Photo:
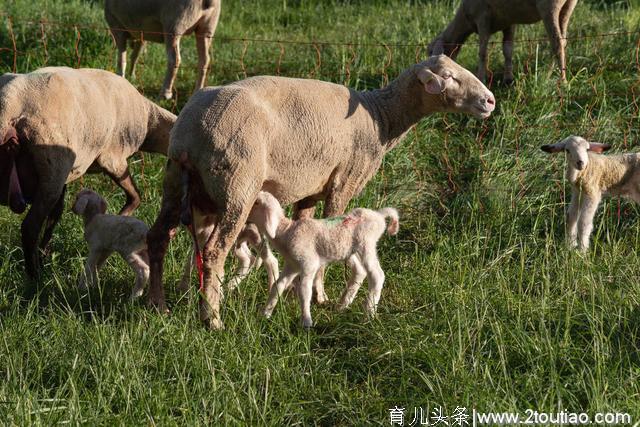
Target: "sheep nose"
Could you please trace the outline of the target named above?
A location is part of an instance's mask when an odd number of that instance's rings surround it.
[[[584,162],[582,161],[577,161],[576,164],[577,169],[582,170],[584,166]]]
[[[493,94],[489,94],[488,98],[485,101],[486,108],[490,111],[492,111],[495,109],[495,105],[496,103]]]

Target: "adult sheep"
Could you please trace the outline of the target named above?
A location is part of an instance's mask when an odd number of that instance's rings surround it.
[[[136,62],[146,40],[165,44],[168,61],[166,74],[161,94],[165,99],[171,99],[173,86],[181,60],[179,44],[182,36],[195,32],[199,61],[198,66],[199,76],[195,86],[196,90],[202,88],[205,82],[210,60],[209,48],[218,22],[220,11],[220,0],[105,0],[105,16],[114,38],[118,52],[118,74],[125,76],[127,40],[132,38],[133,48],[131,62],[131,74],[134,74]]]
[[[45,248],[62,213],[66,184],[80,177],[86,172],[105,172],[126,192],[127,201],[120,214],[128,215],[140,204],[140,197],[128,169],[127,158],[139,150],[167,154],[170,130],[176,119],[175,115],[159,107],[144,97],[126,80],[112,73],[100,70],[59,67],[49,67],[27,74],[6,74],[0,77],[0,204],[9,206],[14,213],[22,213],[32,204],[21,226],[22,242],[27,273],[33,277],[39,272],[38,239],[46,221],[46,226],[40,244],[41,248]]]
[[[505,84],[511,84],[513,80],[513,68],[512,61],[515,24],[530,24],[542,20],[544,24],[560,69],[562,81],[566,79],[566,73],[565,48],[568,24],[577,0],[463,0],[453,20],[429,45],[429,54],[445,54],[455,59],[467,37],[473,33],[479,33],[479,59],[477,77],[486,82],[488,51],[488,45],[491,34],[499,31],[503,31],[503,53],[505,60],[504,80]]]
[[[193,208],[216,217],[217,225],[204,248],[204,298],[200,305],[200,318],[212,328],[223,327],[219,317],[220,283],[223,279],[225,258],[242,228],[260,190],[270,192],[284,205],[297,203],[298,217],[312,217],[317,200],[325,200],[324,216],[341,215],[351,198],[360,192],[380,166],[383,156],[400,142],[409,129],[423,117],[436,112],[464,112],[480,118],[487,118],[495,108],[494,95],[472,74],[442,54],[410,67],[386,87],[378,90],[359,92],[340,85],[321,81],[265,76],[255,77],[217,88],[206,88],[194,94],[182,111],[173,130],[165,178],[161,211],[148,235],[151,275],[149,304],[166,309],[162,282],[163,260],[168,244],[170,232],[178,225],[184,182],[188,182]]]

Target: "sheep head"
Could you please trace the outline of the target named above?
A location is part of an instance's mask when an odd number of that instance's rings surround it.
[[[431,111],[452,112],[461,112],[471,114],[478,118],[483,119],[489,117],[495,108],[495,98],[491,91],[473,74],[445,55],[431,56],[428,60],[414,66],[415,73],[422,87],[423,104]]]
[[[540,147],[544,152],[551,153],[566,152],[568,156],[567,171],[567,177],[570,182],[575,182],[579,171],[585,170],[589,162],[588,152],[602,153],[611,148],[611,145],[598,143],[594,142],[590,142],[579,136],[571,136],[554,144],[548,144]]]
[[[106,213],[107,207],[107,203],[102,197],[93,191],[88,189],[82,189],[76,196],[75,202],[72,207],[72,210],[75,214],[86,217],[91,217],[97,214],[102,214]]]

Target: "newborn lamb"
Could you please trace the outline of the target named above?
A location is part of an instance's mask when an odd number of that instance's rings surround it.
[[[149,263],[146,240],[148,229],[147,225],[142,221],[133,217],[105,214],[107,207],[106,201],[99,195],[90,189],[83,189],[77,194],[76,199],[72,208],[73,212],[83,217],[84,227],[84,236],[89,246],[89,254],[86,262],[84,274],[80,276],[79,287],[85,289],[87,280],[91,286],[97,282],[97,273],[108,257],[114,252],[118,252],[129,264],[136,274],[136,283],[130,298],[134,299],[142,295],[146,283],[149,277]]]
[[[320,220],[309,218],[294,220],[288,219],[276,198],[268,192],[260,192],[252,209],[248,221],[257,225],[259,230],[282,255],[284,259],[283,272],[271,289],[269,297],[263,313],[266,317],[270,317],[277,303],[278,298],[297,276],[301,276],[298,292],[302,313],[302,323],[305,328],[313,326],[310,310],[313,280],[318,269],[333,261],[346,261],[353,272],[339,303],[339,308],[343,309],[349,306],[366,275],[369,283],[369,293],[365,303],[365,309],[369,315],[375,315],[385,277],[378,260],[376,246],[378,241],[386,229],[389,235],[396,235],[399,226],[398,213],[394,208],[385,208],[377,211],[361,208],[354,209],[343,217],[337,217]],[[387,228],[385,218],[392,218]]]
[[[589,142],[578,136],[571,136],[555,144],[544,145],[540,148],[548,153],[567,152],[566,178],[572,185],[572,194],[571,203],[567,213],[567,224],[568,242],[571,247],[577,247],[581,252],[585,252],[589,246],[589,240],[593,227],[593,218],[603,195],[615,195],[627,197],[640,204],[640,154],[632,153],[608,156],[599,154],[609,149],[611,145]]]

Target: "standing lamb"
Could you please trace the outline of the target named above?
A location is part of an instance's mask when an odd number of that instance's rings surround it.
[[[225,258],[245,223],[260,190],[271,192],[284,206],[296,202],[296,218],[313,217],[316,201],[324,200],[324,217],[341,215],[354,194],[358,194],[379,168],[385,154],[400,142],[412,126],[422,118],[436,112],[461,112],[487,119],[495,107],[495,97],[474,75],[442,54],[410,67],[386,87],[376,90],[359,92],[340,85],[322,81],[266,76],[255,77],[217,88],[206,88],[194,94],[182,111],[172,133],[169,161],[165,172],[162,208],[148,236],[151,271],[149,303],[164,309],[165,301],[162,283],[163,261],[171,232],[179,223],[184,179],[186,175],[193,208],[216,217],[216,226],[204,248],[204,297],[200,304],[200,318],[211,327],[222,328],[219,312],[220,283],[223,279]],[[321,268],[316,280],[322,282]]]
[[[369,284],[369,293],[365,303],[365,309],[369,315],[374,316],[379,301],[385,277],[377,256],[377,243],[385,230],[391,235],[397,234],[399,225],[398,214],[394,208],[386,208],[376,211],[360,208],[354,209],[344,216],[319,220],[308,218],[297,220],[288,219],[276,198],[268,192],[260,191],[248,219],[257,225],[262,234],[266,235],[285,260],[283,272],[271,290],[264,312],[265,317],[270,317],[277,303],[279,297],[299,274],[301,278],[298,291],[302,313],[302,327],[309,328],[313,324],[310,312],[310,307],[313,281],[319,269],[329,263],[346,260],[353,273],[339,303],[339,309],[345,309],[351,304],[363,280],[367,277]],[[385,222],[386,217],[391,219],[388,228]]]
[[[567,239],[570,246],[578,249],[582,252],[587,251],[595,213],[603,195],[625,196],[640,204],[640,153],[605,156],[600,154],[609,149],[611,145],[589,142],[578,136],[571,136],[555,144],[544,145],[540,148],[548,153],[567,152],[568,156],[566,167],[566,179],[572,184],[572,194],[571,203],[567,213]]]
[[[14,213],[24,213],[28,203],[32,205],[22,224],[22,244],[27,272],[33,277],[39,272],[38,240],[44,225],[41,248],[45,248],[63,211],[66,184],[79,178],[87,172],[104,172],[127,193],[127,201],[120,213],[127,216],[140,204],[140,197],[128,169],[127,158],[139,150],[167,154],[170,130],[177,117],[142,96],[130,83],[115,74],[100,70],[52,67],[41,69],[29,74],[6,74],[0,77],[0,204],[8,205]]]
[[[133,48],[131,62],[131,75],[134,75],[136,62],[146,40],[165,44],[167,56],[167,70],[161,94],[166,99],[172,99],[174,83],[181,60],[179,44],[182,36],[195,32],[199,60],[198,64],[199,76],[195,86],[196,90],[202,88],[205,82],[210,60],[209,48],[218,22],[221,5],[221,0],[175,0],[171,1],[155,0],[105,0],[105,16],[114,38],[118,51],[118,74],[125,77],[127,40],[132,39]]]
[[[491,34],[499,31],[503,31],[503,53],[505,60],[504,80],[505,84],[511,84],[513,80],[513,68],[512,61],[515,24],[530,24],[543,20],[548,35],[561,72],[561,79],[566,81],[565,47],[569,20],[578,0],[463,0],[453,20],[429,45],[429,54],[439,54],[443,53],[455,59],[463,43],[473,33],[479,33],[479,59],[477,76],[484,82],[487,74],[488,45]]]
[[[136,218],[117,215],[106,215],[107,206],[106,201],[98,194],[85,188],[77,194],[72,211],[83,218],[84,228],[84,236],[89,246],[89,252],[85,267],[84,275],[80,276],[79,287],[85,290],[87,280],[90,286],[95,285],[97,281],[98,271],[113,252],[117,252],[129,264],[136,274],[136,283],[131,295],[131,300],[141,296],[149,277],[149,265],[146,240],[148,228],[144,222]]]

